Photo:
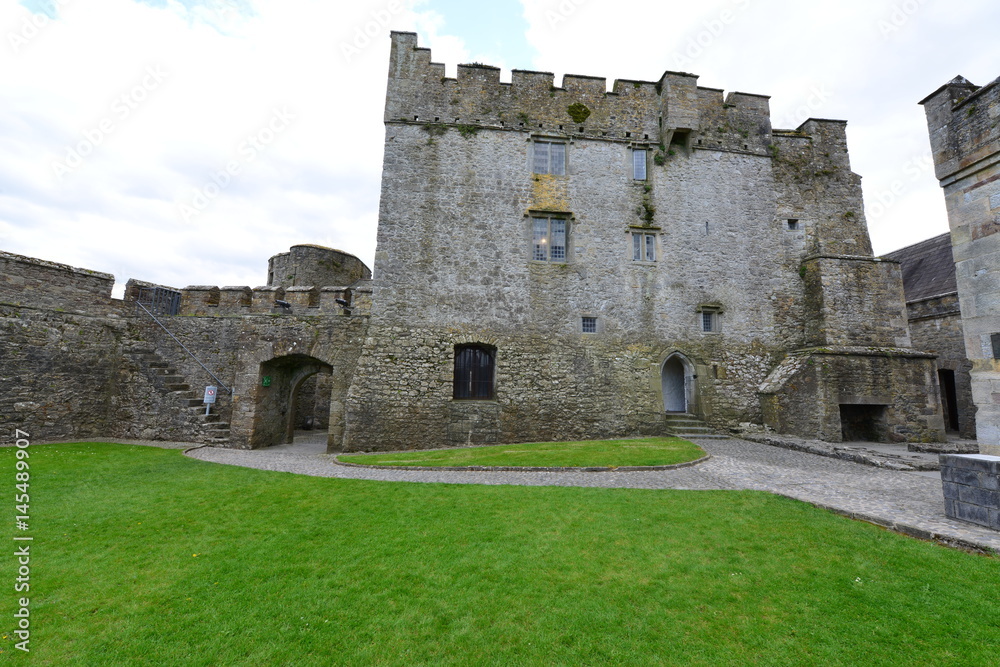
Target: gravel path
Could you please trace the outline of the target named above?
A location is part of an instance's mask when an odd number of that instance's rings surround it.
[[[767,491],[800,500],[914,536],[992,553],[1000,553],[1000,533],[946,518],[940,480],[932,475],[886,470],[742,440],[694,440],[713,458],[695,466],[666,471],[618,472],[517,472],[409,470],[405,471],[338,466],[325,451],[322,439],[297,439],[296,444],[257,450],[239,450],[207,447],[191,450],[187,456],[204,461],[315,476],[373,480],[473,484],[703,490],[712,489],[730,490],[742,489]]]

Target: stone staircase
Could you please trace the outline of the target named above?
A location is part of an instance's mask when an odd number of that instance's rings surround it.
[[[128,351],[148,373],[154,385],[167,394],[186,416],[186,420],[195,427],[194,431],[200,435],[199,441],[213,445],[224,445],[230,441],[230,424],[222,421],[220,415],[213,413],[206,415],[202,389],[192,389],[187,379],[159,355],[153,348],[136,348]],[[218,402],[212,409],[216,409]]]
[[[686,439],[698,438],[699,439],[729,439],[729,436],[720,434],[716,432],[706,425],[704,421],[692,414],[682,413],[665,413],[665,420],[668,433],[674,436]]]

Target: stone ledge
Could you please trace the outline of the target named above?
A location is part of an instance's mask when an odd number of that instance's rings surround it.
[[[347,467],[387,470],[426,471],[450,471],[497,472],[638,472],[672,470],[693,466],[704,462],[710,459],[712,455],[707,455],[696,460],[675,464],[659,466],[582,467],[507,466],[398,466],[367,464],[358,464],[339,461],[337,457],[333,455],[332,460],[336,465]]]
[[[737,437],[762,444],[834,458],[885,469],[901,471],[926,470],[939,470],[939,465],[926,461],[887,454],[882,454],[853,447],[844,447],[818,440],[806,440],[773,434],[740,433]]]

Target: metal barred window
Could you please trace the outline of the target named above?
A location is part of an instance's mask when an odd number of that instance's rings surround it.
[[[532,259],[543,261],[565,261],[567,256],[567,220],[560,218],[541,218],[535,217],[533,221],[533,246]]]
[[[566,147],[565,142],[536,141],[533,144],[533,172],[537,174],[565,175],[566,153]]]
[[[473,399],[486,400],[494,398],[494,375],[496,351],[493,347],[481,345],[455,345],[455,352],[453,395],[453,399]]]

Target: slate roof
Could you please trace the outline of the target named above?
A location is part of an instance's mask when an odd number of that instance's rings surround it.
[[[902,275],[905,297],[908,302],[950,293],[957,291],[956,274],[951,243],[950,232],[884,255],[884,258],[901,262]]]

